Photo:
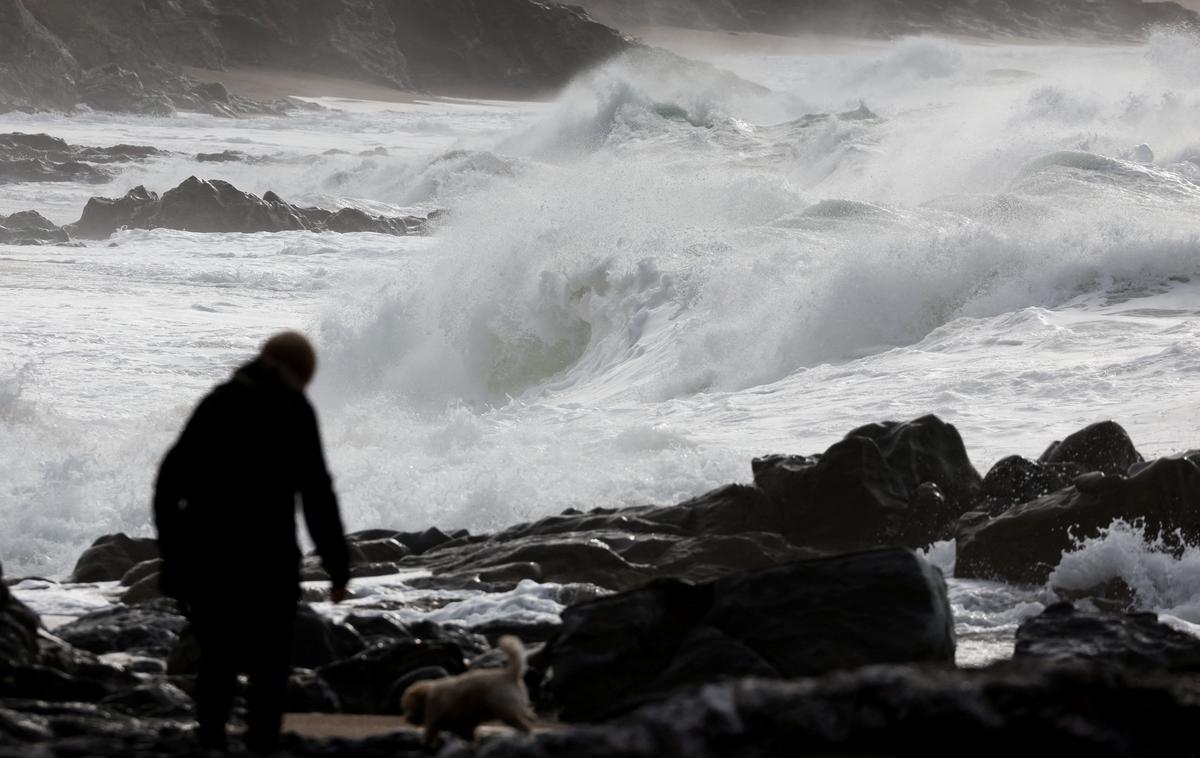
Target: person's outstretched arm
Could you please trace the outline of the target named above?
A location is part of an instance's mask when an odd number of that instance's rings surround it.
[[[349,556],[337,499],[326,465],[316,416],[310,404],[306,401],[302,404],[299,461],[300,489],[307,528],[321,558],[324,569],[330,576],[335,601],[341,598],[349,582],[350,575]]]

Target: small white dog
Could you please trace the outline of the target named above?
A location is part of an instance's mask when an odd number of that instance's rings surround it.
[[[451,677],[418,682],[407,688],[402,698],[402,707],[406,718],[411,724],[423,726],[425,743],[433,745],[441,731],[448,731],[468,740],[474,740],[476,727],[487,720],[498,720],[522,732],[529,732],[534,721],[526,687],[523,680],[526,670],[525,649],[518,638],[507,635],[498,640],[497,647],[508,657],[506,668],[475,670]]]

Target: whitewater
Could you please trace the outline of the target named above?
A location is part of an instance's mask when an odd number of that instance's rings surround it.
[[[766,453],[817,453],[859,424],[934,413],[958,427],[980,472],[1009,453],[1035,457],[1051,442],[1097,420],[1117,419],[1147,457],[1189,450],[1200,436],[1200,39],[1161,29],[1145,45],[1105,46],[971,42],[951,39],[747,41],[697,51],[717,68],[701,70],[665,56],[631,55],[582,75],[550,103],[428,99],[402,104],[319,98],[323,110],[233,121],[186,113],[168,120],[96,113],[0,115],[0,131],[45,132],[79,145],[150,144],[173,154],[124,167],[111,185],[0,185],[0,214],[34,208],[58,224],[74,221],[90,195],[116,196],[139,184],[161,193],[193,174],[302,204],[394,214],[442,212],[429,237],[290,233],[245,235],[128,230],[87,246],[0,247],[0,549],[7,575],[63,576],[91,540],[114,531],[151,535],[149,502],[156,465],[198,399],[279,328],[301,328],[314,337],[323,362],[312,392],[348,527],[493,529],[567,509],[678,502],[729,482],[750,480],[750,458]],[[1122,576],[1141,605],[1185,629],[1200,621],[1200,552],[1171,553],[1135,525],[1119,524],[1065,556],[1050,584],[1067,590]],[[1054,598],[1053,589],[950,579],[962,663],[980,663],[1009,654],[1014,627]],[[460,593],[434,612],[441,622],[499,613],[556,614],[555,587],[528,583],[501,598]],[[109,602],[106,587],[65,590],[31,580],[17,592],[41,612],[67,614]],[[363,582],[364,595],[409,591],[395,578]],[[249,162],[199,163],[196,153],[245,152]],[[927,555],[952,575],[953,544],[937,543]]]

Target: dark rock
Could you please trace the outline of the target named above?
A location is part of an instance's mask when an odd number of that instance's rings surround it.
[[[132,538],[122,533],[100,537],[83,553],[77,562],[71,576],[71,582],[99,582],[120,580],[134,565],[159,557],[158,549],[156,540],[147,538]]]
[[[128,588],[121,596],[121,602],[127,605],[142,603],[162,599],[166,597],[161,588],[161,575],[156,573],[143,578]]]
[[[105,697],[100,704],[133,716],[162,718],[187,717],[194,711],[194,705],[192,699],[176,686],[166,682],[154,682],[137,686]]]
[[[31,665],[9,670],[0,675],[0,699],[18,697],[53,702],[95,702],[106,696],[110,691],[99,682],[71,675],[59,670],[40,665]]]
[[[982,499],[976,507],[993,515],[998,515],[1013,505],[1026,502],[1067,487],[1080,472],[1071,464],[1046,464],[1018,456],[1009,456],[998,461],[984,478],[981,491]]]
[[[341,659],[349,658],[362,651],[365,645],[358,633],[352,628],[344,624],[335,623],[322,616],[306,604],[301,604],[298,609],[293,633],[292,648],[292,665],[301,668],[314,669]]]
[[[416,86],[430,89],[447,86],[497,86],[535,91],[557,88],[568,82],[576,74],[630,48],[631,41],[613,29],[597,24],[578,7],[519,0],[396,0],[386,4],[394,22],[396,44],[406,57],[409,76]]]
[[[103,183],[111,180],[111,175],[89,164],[75,161],[58,162],[37,158],[31,159],[9,160],[0,158],[0,184],[36,182],[72,182]]]
[[[394,617],[387,613],[376,614],[352,613],[344,619],[344,623],[355,630],[364,640],[385,640],[412,639],[411,633],[405,625]]]
[[[237,232],[244,233],[304,230],[315,231],[332,231],[325,222],[340,215],[319,209],[301,208],[285,202],[271,191],[260,197],[241,191],[223,180],[204,181],[191,176],[177,187],[160,196],[139,186],[120,199],[92,198],[87,204],[79,221],[66,227],[75,236],[88,239],[103,239],[122,228],[154,229],[164,228],[195,232]],[[373,227],[366,230],[399,235],[409,233],[406,219],[371,216]]]
[[[1174,672],[1200,672],[1200,639],[1160,623],[1155,613],[1135,613],[1123,614],[1081,611],[1068,602],[1050,606],[1042,613],[1023,622],[1018,629],[1014,657],[1018,659],[1033,659],[1054,661],[1117,665],[1138,670]]]
[[[1186,458],[1159,459],[1141,469],[1132,477],[1106,476],[1098,472],[1076,479],[1075,486],[1011,508],[993,519],[978,519],[960,527],[957,537],[956,577],[987,578],[1019,583],[1043,584],[1064,553],[1074,547],[1076,540],[1094,536],[1117,519],[1143,522],[1148,534],[1161,535],[1168,543],[1181,539],[1190,544],[1200,537],[1200,466]]]
[[[75,104],[74,78],[78,70],[78,63],[62,41],[34,17],[22,0],[0,0],[0,113],[15,110],[31,111],[37,108],[69,109]]]
[[[874,663],[929,662],[953,665],[955,645],[952,620],[941,573],[906,549],[886,549],[738,573],[704,586],[664,580],[639,589],[570,607],[562,613],[562,632],[548,645],[545,655],[552,673],[546,685],[564,720],[591,720],[608,717],[650,700],[661,699],[678,689],[729,678],[807,676]]]
[[[68,686],[63,688],[57,696],[48,692],[44,694],[22,693],[23,697],[45,700],[94,700],[109,694],[128,689],[141,683],[139,678],[129,670],[103,662],[94,654],[72,646],[55,638],[42,640],[39,645],[38,665],[60,673],[69,678]],[[80,691],[91,692],[91,696],[72,694]]]
[[[12,595],[7,585],[0,581],[0,669],[32,665],[36,660],[38,653],[38,630],[41,625],[39,617],[18,599]],[[2,567],[0,567],[0,578],[2,578]]]
[[[107,64],[83,72],[78,81],[79,100],[95,110],[122,112],[164,117],[175,115],[174,103],[164,93],[146,88],[139,74],[115,64]]]
[[[285,708],[288,713],[336,713],[341,711],[341,705],[335,693],[314,671],[306,669],[297,669],[292,672],[288,682]]]
[[[158,600],[131,606],[118,606],[87,614],[54,630],[57,636],[74,646],[96,654],[124,652],[164,658],[174,649],[188,621],[177,613],[171,601]]]
[[[887,422],[857,428],[820,456],[773,456],[753,461],[755,482],[780,509],[780,532],[795,544],[829,551],[843,551],[892,544],[921,547],[949,536],[957,519],[973,505],[982,481],[969,459],[956,428],[931,415],[907,423]],[[938,490],[920,486],[932,483]]]
[[[765,757],[782,755],[865,756],[955,755],[968,744],[973,755],[1006,758],[1034,750],[1045,755],[1082,755],[1124,758],[1179,755],[1180,745],[1190,744],[1191,723],[1200,713],[1191,687],[1183,682],[1171,684],[1104,667],[1030,666],[1007,665],[983,670],[920,667],[874,666],[814,678],[789,681],[745,680],[714,685],[642,708],[625,718],[601,725],[573,726],[526,735],[500,736],[483,743],[475,754],[483,758],[571,758],[687,756],[691,758]]]
[[[490,644],[494,645],[499,638],[506,635],[515,636],[527,644],[547,641],[554,637],[561,629],[561,625],[557,623],[540,623],[501,618],[470,627],[471,632],[486,637]]]
[[[351,542],[351,550],[362,560],[373,563],[382,562],[394,562],[411,555],[411,551],[399,541],[393,538],[385,538],[373,540]]]
[[[1052,443],[1039,459],[1040,464],[1074,464],[1082,468],[1081,473],[1097,471],[1110,475],[1125,475],[1133,465],[1145,461],[1136,450],[1129,436],[1120,425],[1111,420],[1091,425],[1069,436],[1060,442]]]
[[[157,557],[152,559],[140,562],[128,570],[121,578],[120,583],[123,586],[130,587],[149,577],[157,575],[161,572],[162,564],[162,559]]]
[[[142,186],[137,186],[121,198],[115,199],[94,197],[89,200],[84,209],[80,220],[66,227],[72,235],[85,239],[103,239],[122,228],[144,228],[157,209],[159,200],[157,193],[149,192]]]
[[[26,244],[63,243],[71,241],[67,231],[55,225],[34,211],[25,211],[6,216],[0,216],[0,244]]]
[[[219,153],[200,153],[195,156],[195,160],[199,162],[211,162],[215,163],[226,162],[248,162],[249,156],[243,152],[230,150],[226,150]]]
[[[436,641],[428,642],[405,640],[386,645],[369,648],[351,659],[330,664],[319,669],[318,674],[336,696],[344,713],[382,713],[387,706],[387,699],[396,681],[406,674],[421,668],[439,667],[451,673],[462,673],[465,669],[462,650],[453,643]]]

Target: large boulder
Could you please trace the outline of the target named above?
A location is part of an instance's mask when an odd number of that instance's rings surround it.
[[[31,665],[36,661],[38,654],[38,630],[41,622],[38,616],[13,595],[3,580],[2,566],[0,569],[0,670]]]
[[[794,678],[877,663],[924,662],[953,665],[956,641],[942,574],[909,550],[894,548],[795,563],[734,574],[710,584],[694,585],[676,581],[659,581],[642,588],[569,607],[562,615],[562,629],[543,654],[552,673],[545,687],[565,720],[591,720],[605,718],[687,687],[741,676]]]
[[[172,116],[175,112],[175,106],[169,97],[159,90],[147,88],[139,74],[115,64],[106,64],[83,72],[78,79],[78,89],[80,101],[95,110],[132,113],[153,116]]]
[[[1072,465],[1078,467],[1078,473],[1098,471],[1108,475],[1125,475],[1134,465],[1144,461],[1126,431],[1116,422],[1106,421],[1091,425],[1070,435],[1063,440],[1052,443],[1039,459],[1039,463],[1046,464]]]
[[[1117,519],[1143,522],[1148,534],[1161,534],[1166,541],[1181,539],[1188,543],[1200,538],[1200,466],[1188,457],[1160,459],[1137,469],[1133,476],[1108,476],[1096,471],[1078,478],[1071,487],[1013,507],[993,518],[965,518],[957,534],[956,577],[983,578],[1034,584],[1044,583],[1065,552],[1073,548],[1077,540],[1097,535]]]
[[[981,489],[981,498],[974,506],[975,510],[997,516],[1013,505],[1030,501],[1069,486],[1079,472],[1074,464],[1061,464],[1045,463],[1014,455],[1003,458],[992,467],[984,478]]]
[[[1078,610],[1071,603],[1052,604],[1040,614],[1022,622],[1017,632],[1014,658],[1019,660],[1032,659],[1047,661],[1119,665],[1140,670],[1174,672],[1200,672],[1200,639],[1159,622],[1156,613],[1131,613],[1123,614]]]
[[[72,573],[70,582],[92,582],[115,581],[121,580],[130,569],[140,563],[159,557],[157,541],[151,538],[132,538],[122,532],[99,537],[79,558]]]
[[[795,544],[831,551],[853,550],[891,544],[921,547],[949,536],[958,517],[971,508],[982,484],[956,428],[932,415],[905,423],[887,422],[859,427],[819,456],[773,456],[753,461],[755,483],[783,512],[782,532]]]

